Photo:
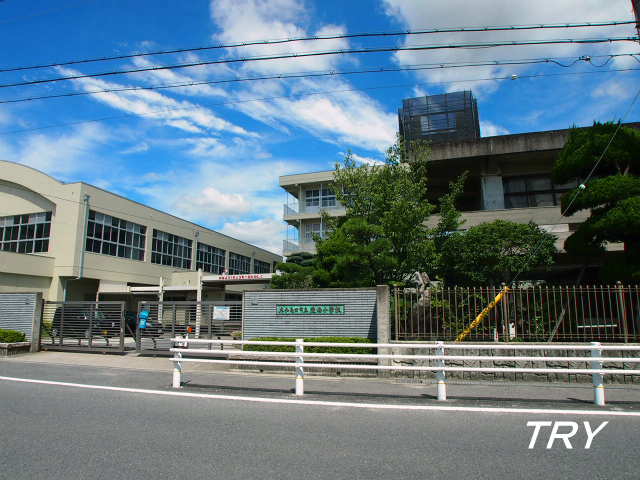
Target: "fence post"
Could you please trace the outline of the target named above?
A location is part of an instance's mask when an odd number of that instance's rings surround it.
[[[445,372],[444,370],[436,370],[437,392],[437,401],[444,401],[447,399],[446,395]],[[444,342],[440,341],[435,341],[438,346],[435,351],[437,356],[444,356]],[[436,359],[436,367],[444,367],[445,363],[444,359]]]
[[[617,298],[619,317],[619,321],[621,326],[621,330],[623,337],[624,344],[628,343],[628,329],[627,324],[626,311],[624,299],[623,286],[621,282],[617,280],[616,285]]]
[[[605,406],[605,396],[603,382],[603,373],[593,373],[592,378],[594,389],[594,405]],[[590,342],[591,346],[594,347],[591,351],[591,358],[598,359],[602,358],[602,350],[598,348],[601,344],[598,342]],[[591,361],[591,369],[602,369],[603,365],[603,361]]]
[[[296,363],[295,371],[296,375],[296,379],[295,394],[300,396],[304,395],[304,368],[303,370],[304,357],[300,356],[296,356],[295,365]],[[295,344],[296,342],[295,349],[297,354],[304,353],[304,348],[303,344],[305,339],[296,339]]]
[[[174,365],[173,376],[173,388],[181,388],[181,366],[182,352],[175,352],[173,361]]]

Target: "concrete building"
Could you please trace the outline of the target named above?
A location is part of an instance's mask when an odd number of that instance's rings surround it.
[[[82,182],[64,184],[41,172],[16,163],[0,161],[0,292],[42,292],[46,301],[73,300],[82,301],[105,300],[124,300],[130,302],[141,300],[223,300],[238,299],[241,292],[251,284],[258,283],[268,286],[275,264],[281,260],[281,256],[138,203]]]
[[[502,219],[520,223],[532,221],[554,233],[558,237],[557,246],[561,250],[567,236],[589,216],[589,212],[579,212],[568,218],[561,218],[560,201],[562,194],[577,185],[577,181],[564,185],[554,185],[549,176],[556,156],[567,140],[568,129],[478,138],[432,144],[427,171],[428,181],[427,197],[435,205],[449,189],[449,183],[465,171],[469,172],[463,195],[459,199],[458,206],[465,221],[464,229],[497,219]],[[324,226],[319,211],[325,209],[332,216],[344,215],[344,210],[331,193],[329,186],[333,181],[333,171],[280,176],[280,185],[289,195],[284,210],[284,220],[288,226],[287,237],[284,242],[284,256],[297,251],[315,252],[312,231],[324,237]],[[566,270],[576,269],[569,259],[560,258],[559,269],[566,260]],[[438,214],[431,216],[427,223],[431,228],[437,224]],[[622,246],[611,244],[610,251],[622,250]],[[640,131],[640,123],[625,124]]]

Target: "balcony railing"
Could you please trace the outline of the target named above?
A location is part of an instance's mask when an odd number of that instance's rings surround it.
[[[295,242],[288,240],[283,240],[283,252],[308,251],[312,252],[315,251],[315,242],[311,241],[311,240]]]
[[[284,215],[308,214],[313,213],[318,213],[323,210],[328,212],[335,211],[343,211],[346,209],[339,202],[334,205],[321,206],[317,205],[311,206],[301,205],[297,203],[291,204],[284,204]]]

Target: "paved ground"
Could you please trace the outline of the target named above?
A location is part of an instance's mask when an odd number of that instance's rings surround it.
[[[329,377],[306,375],[304,399],[326,401],[380,403],[399,405],[443,405],[485,407],[561,409],[599,409],[613,411],[640,411],[640,386],[607,385],[605,389],[607,403],[606,407],[595,407],[593,403],[593,388],[588,384],[529,384],[510,382],[471,382],[449,381],[447,387],[447,402],[436,402],[436,387],[433,382],[390,378]],[[0,368],[2,375],[49,380],[151,389],[171,389],[173,365],[169,357],[157,357],[132,353],[123,355],[64,352],[40,352],[10,357],[0,357]],[[295,378],[293,374],[275,374],[241,371],[229,371],[229,365],[191,363],[183,362],[183,391],[225,395],[256,396],[275,398],[295,398]],[[73,366],[83,367],[74,371]]]

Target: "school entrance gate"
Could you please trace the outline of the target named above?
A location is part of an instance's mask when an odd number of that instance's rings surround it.
[[[242,329],[242,301],[196,302],[181,301],[173,302],[145,301],[138,302],[136,311],[127,311],[124,302],[105,301],[95,302],[50,302],[46,301],[43,308],[40,348],[44,350],[73,351],[90,351],[108,353],[122,353],[129,351],[156,353],[169,350],[171,346],[170,338],[181,336],[192,338],[213,339],[231,336],[232,332]],[[140,328],[140,314],[144,311],[148,312],[144,328]]]

